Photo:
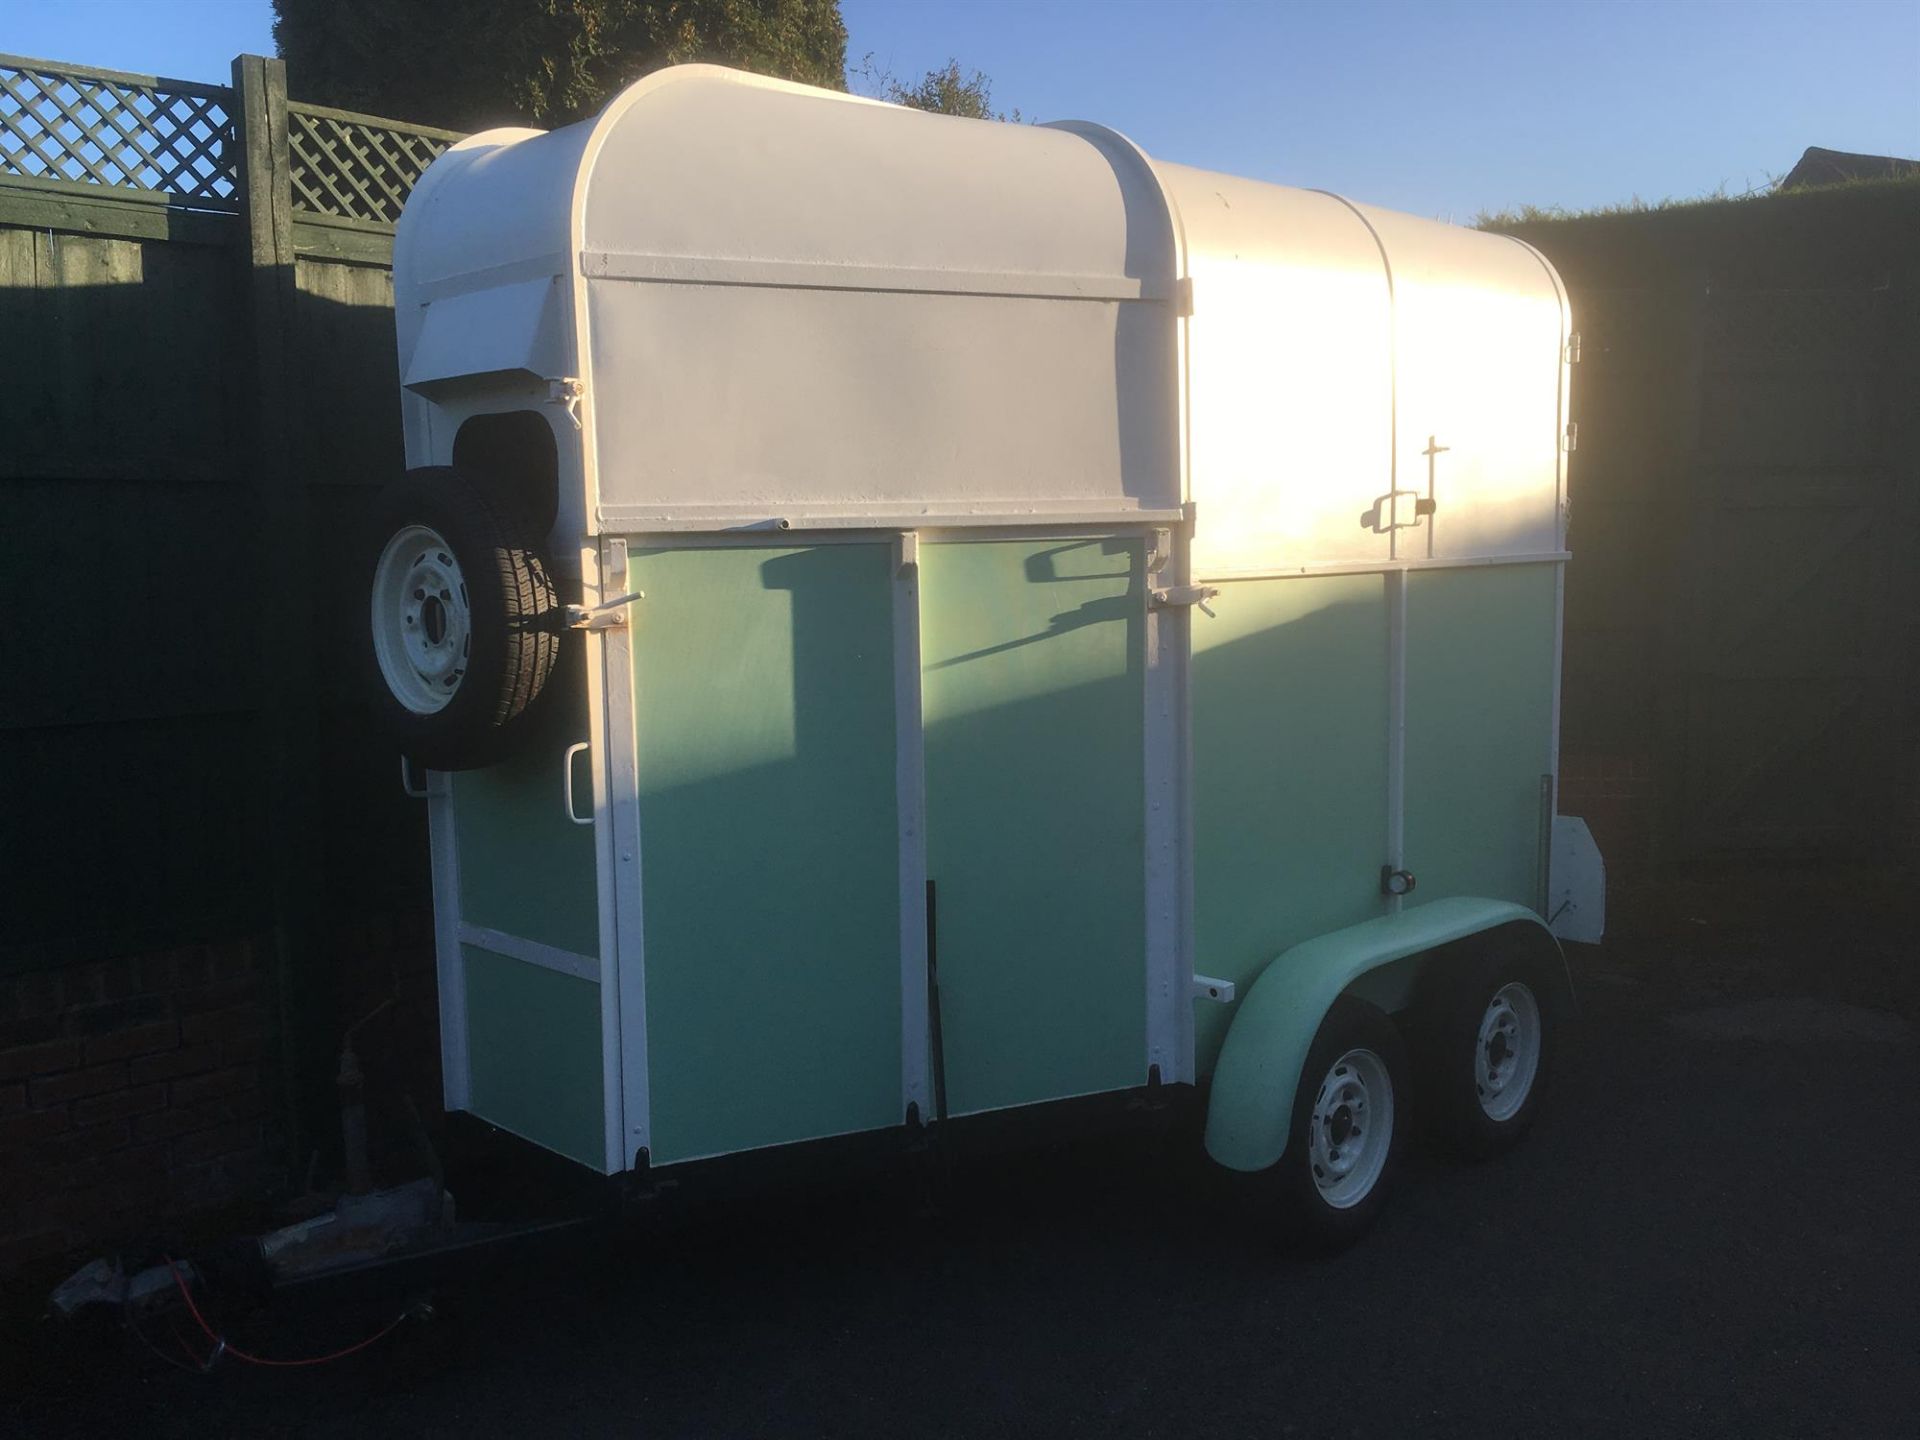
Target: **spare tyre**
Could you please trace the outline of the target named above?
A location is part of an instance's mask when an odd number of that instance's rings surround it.
[[[507,504],[495,485],[451,466],[413,469],[379,496],[368,563],[374,707],[403,751],[427,769],[457,770],[483,767],[510,754],[554,673],[566,627],[542,541],[522,507]]]

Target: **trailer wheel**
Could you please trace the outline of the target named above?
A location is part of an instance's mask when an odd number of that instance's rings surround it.
[[[1405,1046],[1392,1020],[1378,1008],[1347,995],[1335,1000],[1312,1042],[1296,1094],[1289,1145],[1278,1165],[1283,1196],[1295,1221],[1298,1238],[1315,1248],[1338,1248],[1356,1241],[1377,1218],[1399,1169],[1408,1123],[1408,1062]]]
[[[509,754],[554,671],[564,633],[563,614],[540,543],[527,516],[501,501],[493,485],[446,466],[412,470],[380,495],[369,560],[371,649],[376,671],[374,707],[404,752],[429,769],[460,770],[489,765]]]
[[[1467,1158],[1486,1159],[1510,1149],[1522,1138],[1539,1111],[1558,1037],[1557,990],[1537,966],[1521,956],[1492,956],[1466,968],[1463,975],[1446,979],[1421,1016],[1417,1048],[1424,1086],[1432,1098],[1436,1135],[1447,1148]]]

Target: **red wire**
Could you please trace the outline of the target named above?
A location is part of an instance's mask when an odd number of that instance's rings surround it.
[[[292,1368],[324,1364],[344,1358],[372,1345],[393,1331],[406,1317],[404,1310],[378,1332],[354,1344],[327,1355],[293,1360],[282,1360],[255,1356],[233,1346],[211,1328],[197,1307],[189,1289],[169,1255],[165,1261],[192,1317],[206,1336],[217,1347],[206,1363],[209,1367],[223,1352],[247,1363],[269,1367]]]
[[[194,1353],[174,1323],[169,1318],[168,1323],[169,1331],[179,1347],[196,1369],[204,1371],[207,1367],[207,1363]]]

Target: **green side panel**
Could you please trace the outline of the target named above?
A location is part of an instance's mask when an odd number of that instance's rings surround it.
[[[584,681],[576,667],[567,667],[555,679],[569,687],[522,750],[500,764],[451,775],[462,920],[586,956],[600,955],[596,857],[592,828],[570,823],[564,813],[562,760],[568,744],[588,739]],[[585,789],[587,765],[581,757],[576,783]]]
[[[594,983],[469,946],[462,947],[466,968],[472,1111],[483,1119],[598,1170],[604,1165],[600,992]]]
[[[965,1113],[1138,1085],[1145,1080],[1144,837],[1144,546],[1138,539],[1078,539],[932,544],[920,550],[928,874],[937,884],[937,946],[949,1110]]]
[[[1556,566],[1542,563],[1414,572],[1409,576],[1407,649],[1406,866],[1416,874],[1421,901],[1468,893],[1536,906],[1540,852],[1540,781],[1551,765]]]
[[[640,552],[630,557],[630,582],[648,597],[633,610],[653,1160],[667,1162],[901,1123],[898,830],[890,546],[852,543],[805,548],[699,548]]]
[[[1195,971],[1236,982],[1244,1005],[1248,985],[1277,954],[1304,939],[1381,914],[1378,871],[1386,856],[1389,671],[1385,577],[1366,574],[1231,582],[1193,621],[1192,713],[1195,844]],[[1195,1002],[1196,1060],[1199,1074],[1209,1073],[1234,1013],[1234,1006]]]

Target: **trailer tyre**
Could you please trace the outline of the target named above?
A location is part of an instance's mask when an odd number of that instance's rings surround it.
[[[523,733],[559,661],[565,621],[541,538],[521,508],[504,503],[495,486],[451,467],[413,469],[381,493],[366,572],[370,577],[370,628],[374,708],[403,751],[426,768],[448,770],[480,768],[507,756]]]
[[[1311,1249],[1339,1249],[1355,1241],[1375,1222],[1396,1177],[1404,1150],[1409,1117],[1409,1064],[1404,1043],[1391,1018],[1374,1006],[1348,995],[1337,998],[1318,1030],[1305,1062],[1294,1104],[1289,1143],[1277,1167],[1282,1196],[1294,1222],[1295,1238]]]
[[[1539,1113],[1558,1039],[1560,991],[1540,963],[1523,956],[1493,955],[1466,966],[1461,974],[1445,978],[1420,1018],[1416,1048],[1425,1092],[1431,1097],[1435,1136],[1444,1147],[1467,1159],[1488,1159],[1518,1144]]]

